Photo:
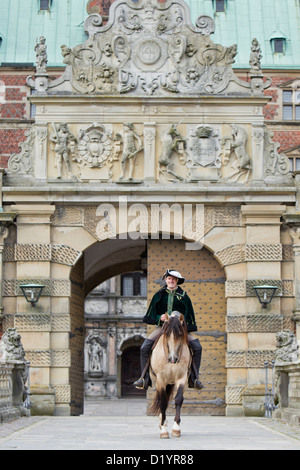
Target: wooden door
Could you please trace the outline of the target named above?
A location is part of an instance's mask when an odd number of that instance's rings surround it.
[[[140,346],[131,346],[124,350],[122,355],[121,372],[121,397],[130,396],[141,396],[141,397],[146,395],[145,391],[137,389],[133,386],[133,382],[137,380],[140,376]]]

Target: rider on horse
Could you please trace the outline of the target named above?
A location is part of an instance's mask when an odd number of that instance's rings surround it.
[[[165,312],[170,316],[173,310],[178,311],[184,315],[185,320],[189,334],[188,335],[188,342],[193,354],[193,365],[191,369],[191,373],[189,379],[189,387],[199,389],[205,388],[199,379],[199,370],[201,361],[202,347],[198,339],[196,339],[190,332],[197,331],[197,327],[192,303],[189,297],[183,289],[179,285],[183,284],[185,280],[178,271],[172,270],[167,270],[163,278],[167,284],[154,295],[146,314],[143,320],[145,323],[158,326],[155,331],[151,333],[141,346],[140,353],[141,368],[142,372],[141,378],[134,382],[134,387],[142,389],[147,389],[150,384],[150,379],[148,367],[148,362],[151,350],[156,339],[160,335],[163,323],[166,319]]]

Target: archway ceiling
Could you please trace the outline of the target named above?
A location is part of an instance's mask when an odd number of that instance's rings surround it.
[[[92,245],[85,250],[84,257],[85,268],[84,269],[84,291],[86,295],[98,285],[111,277],[129,272],[141,270],[141,256],[146,248],[146,240],[133,240],[129,238],[125,240],[119,239],[112,240],[110,239],[102,242],[98,242]]]

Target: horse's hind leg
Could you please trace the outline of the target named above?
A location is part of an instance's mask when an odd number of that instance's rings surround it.
[[[179,385],[175,399],[176,414],[174,420],[174,424],[172,430],[172,436],[176,437],[180,437],[181,435],[180,423],[181,421],[181,408],[183,403],[184,397],[183,398],[184,385]]]

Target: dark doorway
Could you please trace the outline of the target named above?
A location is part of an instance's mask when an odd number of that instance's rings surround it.
[[[138,396],[142,397],[146,395],[146,391],[137,389],[133,386],[133,382],[139,378],[141,373],[140,368],[140,346],[131,346],[124,350],[122,355],[121,374],[121,397]]]

